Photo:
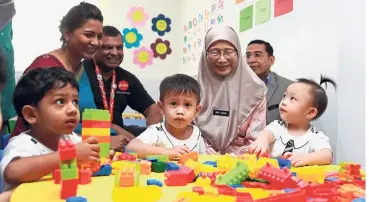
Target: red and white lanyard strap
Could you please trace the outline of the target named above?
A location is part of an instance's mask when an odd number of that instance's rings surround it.
[[[115,70],[113,71],[111,87],[110,98],[110,106],[108,107],[107,99],[104,85],[103,78],[99,69],[97,65],[95,65],[95,69],[97,77],[98,83],[99,81],[99,86],[101,93],[102,98],[105,110],[109,110],[110,115],[110,119],[112,122],[113,118],[114,107],[115,97],[115,91],[117,86],[116,83],[116,74]]]

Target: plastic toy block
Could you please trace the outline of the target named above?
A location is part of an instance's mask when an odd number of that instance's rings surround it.
[[[112,173],[112,169],[111,165],[101,165],[100,170],[97,172],[93,173],[93,176],[108,176]]]
[[[285,189],[282,190],[286,193],[289,193],[297,191],[296,189],[292,188],[287,188]]]
[[[236,201],[239,202],[254,202],[254,200],[252,198],[251,194],[246,192],[236,192],[235,195],[236,197]]]
[[[87,199],[85,197],[77,196],[75,197],[70,197],[66,199],[66,202],[87,202]]]
[[[129,201],[146,202],[155,202],[160,201],[162,194],[162,188],[154,185],[151,185],[147,186],[141,186],[125,187],[113,188],[112,195],[112,201],[115,202]]]
[[[82,119],[83,121],[87,120],[100,121],[109,121],[110,123],[110,114],[108,110],[92,109],[85,109],[83,113],[82,114]]]
[[[105,121],[89,120],[85,120],[83,121],[82,122],[82,128],[110,128],[111,126],[111,125],[110,121]]]
[[[283,188],[287,187],[291,188],[295,187],[297,182],[293,183],[293,180],[291,179],[292,175],[288,168],[279,169],[274,167],[268,163],[262,168],[261,168],[258,174],[258,178],[261,178],[265,180],[269,181],[270,184],[279,188],[279,187]],[[283,183],[283,187],[281,187],[282,185]]]
[[[232,157],[228,154],[224,154],[226,155],[223,155],[218,159],[217,164],[218,168],[222,169],[226,169],[227,171],[234,167],[238,161],[237,159]]]
[[[61,199],[65,199],[71,197],[76,196],[77,191],[78,187],[78,179],[75,179],[71,180],[62,180],[61,183],[61,195],[60,193]]]
[[[248,166],[243,163],[239,161],[238,161],[234,167],[229,171],[223,175],[218,175],[216,180],[215,183],[218,184],[226,184],[230,185],[235,184],[239,184],[247,178],[250,176],[248,175],[249,171]]]
[[[191,159],[189,159],[183,164],[190,168],[194,170],[195,175],[198,175],[200,172],[200,166],[203,165]]]
[[[152,158],[150,157],[145,159],[151,162],[158,162],[158,159],[156,158]]]
[[[270,196],[270,192],[266,190],[259,188],[236,188],[238,194],[238,192],[246,193],[250,193],[251,196],[253,200],[256,200],[264,198],[268,198]]]
[[[100,157],[107,157],[109,153],[110,149],[110,142],[108,143],[99,143],[100,148],[100,152],[99,153]]]
[[[212,183],[210,178],[208,177],[198,177],[196,180],[195,185],[198,186],[204,186],[202,187],[207,186],[211,186]]]
[[[167,171],[174,170],[179,170],[180,167],[175,163],[172,162],[168,162],[167,165],[166,171],[167,169]]]
[[[134,186],[135,184],[134,180],[135,181],[134,171],[133,169],[131,170],[125,170],[119,173],[118,177],[119,179],[119,186],[122,187],[127,187]]]
[[[243,188],[245,187],[241,184],[236,184],[232,185],[228,185],[231,187],[235,189],[238,188]]]
[[[77,167],[73,167],[75,168],[66,169],[62,169],[61,172],[61,179],[63,180],[78,179],[78,171]]]
[[[207,177],[211,180],[211,184],[212,186],[215,182],[216,178],[216,176],[220,174],[220,173],[211,172],[207,173],[205,172],[203,172],[199,174],[201,178],[202,176],[203,178]]]
[[[168,186],[186,186],[188,182],[185,176],[186,175],[177,171],[167,171],[169,172],[165,172],[164,175],[167,179],[163,182]]]
[[[186,161],[189,159],[192,159],[194,161],[198,161],[198,156],[197,152],[191,152],[180,156],[179,159],[179,163],[183,164],[187,162]]]
[[[76,156],[76,151],[75,147],[73,143],[70,139],[65,140],[61,139],[58,144],[59,156],[60,161],[71,160],[75,158]]]
[[[134,155],[127,153],[122,153],[118,156],[118,160],[134,161],[136,160],[136,157]]]
[[[92,173],[90,170],[85,170],[79,169],[79,184],[83,185],[91,183],[91,179]]]
[[[279,168],[280,168],[279,163],[277,159],[262,157],[260,157],[257,161],[257,168],[259,168],[259,169],[263,167],[268,163],[274,167]]]
[[[155,158],[158,159],[159,162],[163,162],[165,163],[169,161],[169,156],[167,155],[150,155],[146,157],[146,161],[147,160]]]
[[[255,201],[260,202],[279,202],[300,201],[306,201],[306,195],[304,190],[300,190],[293,192],[289,193],[281,194],[273,196],[271,196],[267,198],[263,198]]]
[[[132,170],[134,171],[134,175],[135,185],[138,186],[140,181],[140,174],[141,166],[139,162],[131,161],[121,161],[122,163],[121,169],[122,171],[127,170]]]
[[[236,192],[237,191],[233,188],[227,185],[215,185],[213,186],[217,188],[220,195],[224,195],[235,196]]]
[[[303,167],[296,169],[296,176],[301,179],[307,182],[309,182],[324,183],[324,181],[326,177],[326,173],[324,167],[320,166],[306,166],[308,167]]]
[[[265,183],[257,182],[242,182],[241,184],[248,188],[260,188],[269,190],[273,188],[271,185]]]
[[[351,201],[354,202],[365,202],[365,200],[366,202],[365,197],[361,198],[357,198]]]
[[[203,188],[199,186],[196,186],[192,188],[192,191],[201,195],[205,194],[204,193],[204,192]]]
[[[151,171],[154,172],[160,173],[165,172],[166,168],[166,163],[162,162],[153,162],[151,166]]]
[[[60,184],[61,179],[60,170],[61,169],[56,169],[52,174],[52,178],[54,179],[54,183],[56,184]]]
[[[140,163],[140,174],[143,175],[147,175],[151,173],[151,167],[152,163],[149,161],[145,160],[141,160]]]
[[[160,181],[153,179],[148,179],[147,181],[147,185],[155,185],[161,187],[163,186],[163,183]]]
[[[218,189],[217,189],[213,187],[207,186],[208,187],[203,187],[204,195],[211,195],[218,196],[219,194],[219,193]]]
[[[110,128],[82,128],[82,136],[110,136]]]
[[[185,174],[188,184],[189,183],[193,182],[195,180],[196,176],[193,169],[184,165],[183,167],[182,165],[178,171],[184,174]]]
[[[224,173],[225,171],[224,169],[220,169],[216,167],[210,166],[212,165],[201,164],[196,162],[198,166],[199,171],[202,172],[211,172]],[[190,161],[189,159],[186,163],[186,166],[189,161],[190,163]]]
[[[82,135],[82,141],[83,141],[91,137],[93,137],[97,139],[99,143],[110,143],[110,136],[88,136],[84,135],[83,137]]]
[[[202,164],[209,165],[210,165],[214,167],[217,167],[217,162],[213,161],[206,161]]]
[[[291,161],[287,159],[279,158],[277,158],[278,164],[279,164],[279,168],[283,168],[286,167],[290,169],[291,167]]]

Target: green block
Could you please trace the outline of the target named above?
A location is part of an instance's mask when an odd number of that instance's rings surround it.
[[[75,168],[77,168],[77,160],[75,159],[68,161],[61,161],[60,164],[60,170],[65,170]]]
[[[110,114],[108,110],[92,109],[85,109],[83,113],[82,114],[82,120],[88,120],[105,121],[110,121]]]
[[[229,185],[240,184],[247,178],[249,178],[249,169],[247,165],[246,166],[243,162],[237,161],[235,167],[223,175],[218,175],[215,182],[217,184],[225,184]]]
[[[166,163],[162,162],[153,162],[151,168],[153,173],[154,172],[160,173],[165,172],[166,168]]]
[[[150,155],[145,158],[157,158],[158,160],[158,162],[164,162],[165,163],[169,161],[169,159],[168,155]]]
[[[73,168],[69,169],[65,169],[61,170],[61,179],[63,180],[78,179],[78,169],[76,168]]]
[[[108,157],[108,156],[110,149],[110,143],[99,143],[100,149],[100,151],[99,155],[100,153],[100,158],[104,158]]]

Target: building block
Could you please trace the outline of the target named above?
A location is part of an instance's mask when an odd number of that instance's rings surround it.
[[[135,181],[134,177],[135,179],[134,172],[136,172],[132,169],[130,170],[125,170],[119,173],[118,177],[119,179],[119,186],[122,187],[128,187],[133,186],[135,185]]]
[[[93,173],[93,176],[108,176],[112,173],[112,169],[111,165],[101,165],[100,170],[97,172]]]
[[[163,182],[168,186],[186,186],[188,182],[185,174],[178,171],[168,171],[164,173],[164,175],[167,179]]]
[[[128,153],[122,153],[118,156],[118,160],[134,161],[136,160],[136,156],[133,155]]]
[[[179,170],[180,167],[175,163],[171,162],[168,162],[167,165],[166,169],[167,171],[174,170]]]
[[[235,166],[235,167],[223,175],[218,175],[216,180],[215,183],[218,184],[226,184],[230,185],[235,184],[242,184],[240,183],[250,176],[248,175],[249,171],[248,166],[243,163],[239,161],[238,161]]]
[[[196,180],[195,185],[198,186],[204,187],[205,186],[211,186],[212,184],[211,179],[208,177],[198,177]]]
[[[62,180],[61,183],[61,199],[67,199],[65,198],[76,196],[77,192],[78,184],[78,179],[75,179],[71,180]]]
[[[190,168],[194,170],[195,175],[198,175],[200,172],[200,166],[204,164],[197,163],[199,162],[193,160],[190,158],[183,164]],[[212,166],[211,168],[213,168]]]
[[[167,155],[150,155],[146,157],[147,161],[149,159],[155,158],[158,159],[159,162],[163,162],[165,163],[169,161],[169,156]]]
[[[106,121],[90,120],[84,120],[82,123],[82,128],[110,128],[111,126],[111,125],[110,121]]]
[[[194,161],[198,161],[198,156],[197,152],[191,152],[180,156],[179,159],[179,163],[183,164],[187,162],[186,161],[189,159],[192,159]]]
[[[238,188],[243,188],[245,187],[241,184],[236,184],[232,185],[228,185],[231,187],[235,189]]]
[[[91,181],[92,171],[88,170],[79,169],[79,184],[83,185],[91,183]]]
[[[60,184],[61,178],[60,169],[56,169],[52,174],[52,178],[54,179],[54,183],[56,184]]]
[[[94,109],[85,109],[83,113],[82,114],[82,119],[83,121],[87,120],[92,121],[109,121],[110,123],[110,114],[108,110]]]
[[[92,137],[93,137],[97,139],[99,143],[110,143],[110,136],[89,136],[85,135],[82,137],[82,141],[84,141],[89,138]]]
[[[110,128],[82,128],[82,134],[88,136],[106,136],[106,134],[109,134],[110,137]]]
[[[109,153],[110,149],[110,142],[108,143],[99,143],[100,148],[100,152],[99,153],[100,157],[107,157]]]
[[[79,175],[78,177],[78,171],[77,167],[73,167],[75,168],[66,169],[62,169],[61,172],[61,179],[63,180],[78,179]]]
[[[166,168],[166,163],[162,162],[153,162],[151,166],[151,171],[154,172],[160,173],[165,172]]]
[[[210,165],[214,167],[217,167],[217,162],[213,161],[206,161],[202,164]]]
[[[84,197],[78,196],[74,196],[76,197],[70,197],[66,199],[66,202],[87,202],[87,199]]]
[[[63,140],[59,141],[58,145],[59,155],[59,159],[60,161],[71,160],[75,158],[76,156],[76,150],[73,143],[70,139],[65,139],[67,140]]]
[[[150,157],[148,158],[145,159],[151,162],[158,162],[158,159],[153,157]]]
[[[290,169],[291,167],[291,161],[287,159],[279,158],[277,158],[278,164],[279,164],[279,168],[283,168],[286,167]]]
[[[152,163],[149,161],[145,160],[141,160],[140,163],[140,174],[143,175],[147,175],[151,173],[151,167]]]
[[[217,164],[218,168],[223,169],[225,169],[227,171],[234,167],[239,160],[230,156],[229,154],[224,154],[226,155],[223,155],[218,159]]]
[[[257,168],[259,169],[263,167],[268,163],[274,167],[279,168],[279,163],[277,159],[272,158],[260,157],[257,161]]]
[[[276,168],[270,164],[268,163],[262,168],[261,168],[258,174],[258,178],[261,178],[268,181],[271,185],[276,187],[277,188],[283,188],[287,187],[292,188],[296,187],[297,182],[295,182],[291,179],[292,175],[292,174],[287,167],[282,169]]]
[[[147,185],[155,185],[161,187],[163,186],[163,183],[160,181],[153,179],[148,179],[147,181]]]
[[[264,198],[268,198],[270,196],[270,192],[266,190],[259,188],[236,188],[237,192],[247,193],[251,193],[250,194],[253,200],[256,200]]]

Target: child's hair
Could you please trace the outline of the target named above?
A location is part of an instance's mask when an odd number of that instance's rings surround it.
[[[2,51],[0,49],[0,92],[7,80],[7,59]]]
[[[33,106],[37,106],[44,96],[49,90],[63,88],[69,84],[79,92],[79,85],[76,79],[74,74],[68,71],[61,67],[56,67],[44,68],[40,67],[30,71],[26,74],[21,77],[18,83],[15,88],[13,96],[13,104],[18,116],[22,118],[25,123],[26,123],[23,117],[22,110],[24,106],[29,105]]]
[[[328,97],[327,97],[325,89],[320,85],[325,84],[326,88],[327,87],[327,83],[331,83],[334,87],[336,90],[337,86],[334,80],[327,77],[321,75],[320,81],[318,85],[315,81],[311,79],[301,78],[297,79],[298,84],[299,83],[303,83],[311,86],[311,91],[310,91],[312,98],[312,103],[313,107],[317,109],[317,115],[312,119],[314,120],[318,118],[323,114],[327,107],[328,103]]]
[[[163,101],[165,95],[169,92],[174,92],[178,94],[183,94],[191,93],[196,95],[199,104],[200,102],[200,88],[198,82],[193,78],[187,75],[183,74],[174,74],[176,75],[169,76],[163,79],[160,85],[160,101]]]

